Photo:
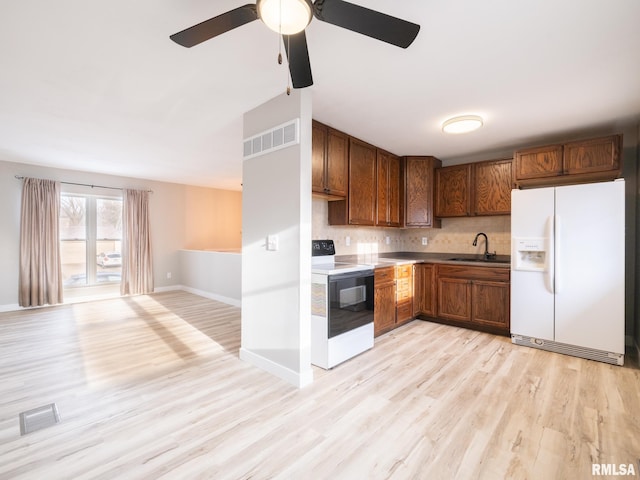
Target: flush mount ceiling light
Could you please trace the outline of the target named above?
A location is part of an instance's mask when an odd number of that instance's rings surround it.
[[[259,17],[272,31],[286,35],[292,35],[301,32],[308,25],[312,18],[312,14],[313,10],[311,0],[258,0],[256,5]]]
[[[479,128],[483,125],[483,120],[480,116],[474,115],[466,115],[462,116],[454,117],[445,121],[442,126],[443,132],[447,133],[456,134],[467,133],[475,130]]]

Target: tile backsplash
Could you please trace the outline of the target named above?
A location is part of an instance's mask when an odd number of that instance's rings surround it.
[[[327,201],[313,198],[313,216],[312,239],[334,239],[337,255],[360,254],[373,254],[400,251],[453,253],[484,253],[484,238],[479,239],[477,247],[472,246],[473,239],[478,232],[483,232],[489,237],[489,251],[495,251],[501,255],[510,254],[510,216],[496,216],[449,218],[442,219],[442,229],[406,229],[371,227],[339,226],[329,226],[327,220],[328,210]],[[428,245],[422,246],[422,237],[427,237]]]

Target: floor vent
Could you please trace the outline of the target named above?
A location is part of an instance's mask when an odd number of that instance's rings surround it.
[[[294,145],[299,143],[299,119],[295,119],[243,140],[243,159],[247,159],[273,152],[274,151]]]
[[[47,405],[23,412],[19,414],[20,422],[20,426],[21,436],[59,423],[60,419],[57,407],[55,403]]]
[[[570,345],[548,340],[544,340],[532,337],[522,335],[512,334],[511,337],[514,344],[536,348],[552,352],[564,354],[621,366],[624,364],[624,355],[622,354],[603,351],[589,348]]]

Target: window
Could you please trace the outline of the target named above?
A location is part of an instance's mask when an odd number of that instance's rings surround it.
[[[60,242],[63,282],[66,287],[74,287],[110,283],[119,283],[121,279],[122,199],[72,194],[62,194],[60,206]]]

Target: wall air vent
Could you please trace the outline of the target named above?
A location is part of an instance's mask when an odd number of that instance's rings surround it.
[[[243,140],[243,159],[247,159],[273,152],[299,143],[299,118],[292,120],[268,130]]]

